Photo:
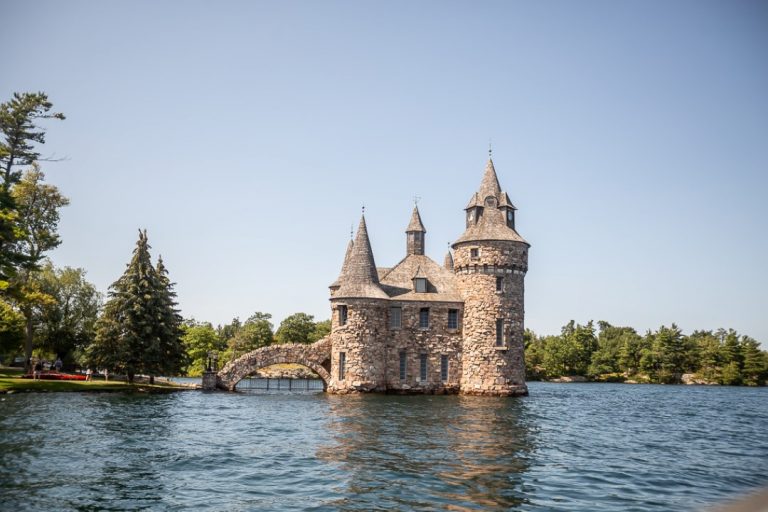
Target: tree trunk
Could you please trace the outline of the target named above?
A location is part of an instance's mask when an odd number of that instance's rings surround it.
[[[32,368],[31,358],[33,347],[33,321],[31,309],[24,309],[23,314],[25,318],[25,369],[26,373],[32,373]]]
[[[133,384],[134,380],[134,375],[133,373],[129,373],[127,374],[128,382],[131,384]]]
[[[152,385],[154,384],[154,375],[150,375],[149,380],[149,384]]]

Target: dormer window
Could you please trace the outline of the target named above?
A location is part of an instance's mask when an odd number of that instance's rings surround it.
[[[427,279],[425,278],[415,278],[414,280],[415,292],[418,293],[426,293],[427,291]]]

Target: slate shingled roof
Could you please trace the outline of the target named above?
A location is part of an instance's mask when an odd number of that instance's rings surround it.
[[[423,225],[418,208],[417,206],[414,206],[411,219],[407,227],[406,232],[422,232],[426,233],[426,230]]]
[[[354,243],[353,240],[350,240],[347,247],[340,275],[339,276],[334,283],[333,283],[328,287],[333,288],[340,286],[342,277],[345,273],[347,268],[348,268],[348,264]]]
[[[410,254],[386,273],[380,276],[381,286],[391,299],[402,300],[444,302],[463,302],[456,286],[456,278],[454,273],[437,264],[427,256]],[[415,276],[426,277],[428,285],[428,293],[415,293],[413,280]]]
[[[375,298],[388,299],[387,295],[379,285],[378,273],[375,264],[373,253],[371,248],[364,215],[361,219],[351,252],[339,279],[341,286],[334,294],[334,298]]]
[[[494,207],[484,207],[482,215],[476,223],[471,224],[459,238],[453,243],[452,248],[463,242],[486,240],[513,241],[527,243],[515,230],[507,226],[504,210]],[[514,207],[506,193],[501,190],[492,160],[489,158],[481,184],[478,190],[472,197],[466,209],[484,205],[485,198],[489,196],[495,197],[498,205],[502,206],[506,205]]]

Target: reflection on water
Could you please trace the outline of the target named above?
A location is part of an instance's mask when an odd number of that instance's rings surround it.
[[[333,396],[321,394],[264,395],[191,392],[160,395],[82,394],[23,394],[0,396],[0,510],[38,510],[42,506],[56,510],[488,510],[639,511],[694,510],[747,489],[768,484],[768,389],[754,389],[651,386],[533,384],[530,397],[514,399],[448,396]]]
[[[344,494],[355,499],[346,498],[331,504],[340,510],[370,510],[377,507],[392,509],[428,509],[436,507],[458,510],[485,509],[508,509],[524,501],[520,473],[526,472],[528,455],[532,449],[532,431],[523,418],[523,404],[517,400],[448,396],[412,396],[406,397],[364,395],[360,396],[328,397],[333,422],[330,426],[335,444],[322,450],[318,455],[324,460],[342,463],[342,467],[349,476]]]

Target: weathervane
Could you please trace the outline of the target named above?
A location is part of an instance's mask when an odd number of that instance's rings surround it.
[[[418,202],[420,201],[421,197],[417,195],[414,195],[413,197],[414,205],[417,206],[418,206]]]
[[[489,158],[493,157],[492,156],[492,139],[489,138],[489,145],[488,150]]]

